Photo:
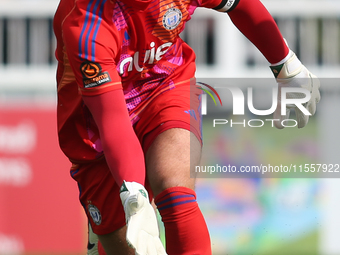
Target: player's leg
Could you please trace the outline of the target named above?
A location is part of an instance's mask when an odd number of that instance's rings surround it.
[[[126,238],[126,226],[123,227],[111,233],[104,235],[96,235],[93,231],[91,226],[89,223],[89,231],[88,235],[89,237],[87,249],[87,255],[99,255],[116,254],[120,254],[135,255],[134,251],[127,245]],[[106,253],[103,246],[106,246]]]
[[[200,103],[199,96],[202,91],[195,86],[195,81],[191,80],[186,83],[182,83],[174,89],[165,92],[152,99],[144,110],[139,115],[139,120],[135,126],[135,131],[141,142],[145,154],[147,174],[154,195],[155,201],[165,227],[166,241],[166,248],[168,255],[189,255],[196,254],[211,255],[210,238],[205,221],[196,201],[196,195],[194,191],[195,181],[190,175],[190,168],[199,163],[201,154]]]
[[[185,85],[164,93],[153,100],[145,111],[146,117],[141,114],[139,126],[136,127],[137,133],[145,127],[146,135],[140,136],[145,154],[146,158],[146,166],[148,179],[154,194],[156,204],[161,216],[165,227],[167,252],[170,255],[178,254],[185,255],[199,254],[206,255],[211,254],[210,239],[207,227],[205,221],[196,201],[196,194],[194,190],[195,182],[194,176],[190,175],[190,171],[194,172],[194,166],[199,164],[201,153],[201,135],[199,107],[200,103],[199,96],[201,92],[196,86]],[[148,120],[147,124],[143,124],[144,119]]]
[[[171,187],[182,186],[191,189],[195,189],[195,178],[190,177],[190,165],[194,166],[199,164],[201,155],[201,144],[195,135],[186,129],[178,128],[171,128],[158,135],[151,145],[146,154],[146,160],[148,179],[155,197],[161,193],[164,190]],[[167,125],[169,123],[164,123],[161,128]]]
[[[103,252],[99,246],[99,255],[106,255],[104,254],[110,255],[135,255],[135,254],[134,250],[130,247],[128,245],[126,241],[126,226],[123,227],[111,233],[104,235],[98,235],[100,243],[103,247],[105,251],[105,253],[103,253]]]
[[[115,182],[104,158],[96,162],[86,164],[74,165],[71,170],[71,175],[78,183],[80,194],[80,201],[85,210],[87,216],[93,231],[98,237],[101,243],[97,246],[100,253],[92,253],[96,250],[89,249],[88,253],[88,254],[113,255],[134,255],[133,249],[128,246],[126,240],[125,214],[121,202],[119,195],[119,187]],[[89,248],[93,246],[92,239],[89,238]],[[104,253],[100,248],[101,244],[105,251]],[[89,236],[91,230],[89,228]]]
[[[146,153],[146,159],[147,173],[150,184],[155,196],[155,202],[161,215],[165,227],[166,241],[166,250],[169,255],[177,254],[186,255],[196,254],[207,255],[211,254],[210,239],[207,227],[205,221],[196,201],[196,195],[194,191],[195,179],[190,177],[190,166],[198,165],[200,160],[201,148],[201,144],[195,135],[187,130],[178,128],[174,128],[165,131],[158,135]]]

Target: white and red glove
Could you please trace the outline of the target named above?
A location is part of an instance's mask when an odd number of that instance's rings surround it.
[[[128,244],[135,249],[136,255],[167,255],[159,237],[159,232],[157,220],[155,212],[149,201],[148,194],[145,188],[141,184],[134,182],[125,182],[125,180],[120,190],[120,195],[125,213],[127,225],[127,234],[126,236]]]
[[[308,123],[309,117],[315,114],[316,109],[316,105],[320,100],[320,94],[319,90],[320,84],[319,79],[314,75],[302,64],[293,51],[290,51],[286,58],[277,64],[270,66],[278,84],[278,101],[276,110],[273,115],[274,119],[278,119],[274,123],[275,127],[279,129],[285,128],[284,127],[281,122],[289,118],[290,110],[294,109],[295,111],[298,128],[303,128]],[[308,92],[310,93],[310,99],[299,107],[295,104],[287,104],[285,115],[281,113],[281,94],[284,93],[285,88],[288,90],[284,98],[297,100],[306,98],[306,93],[301,93],[301,89],[304,89],[307,93],[307,98],[309,97]],[[288,92],[296,88],[297,92]]]

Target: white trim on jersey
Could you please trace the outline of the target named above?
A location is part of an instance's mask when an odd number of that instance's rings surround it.
[[[235,2],[239,2],[236,0],[227,0],[225,4],[222,8],[217,9],[217,11],[222,12],[226,12],[230,10],[233,6],[235,3]]]

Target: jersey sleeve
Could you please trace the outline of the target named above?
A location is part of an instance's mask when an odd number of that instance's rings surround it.
[[[90,110],[97,125],[106,161],[116,182],[120,187],[124,180],[130,182],[134,181],[144,185],[145,179],[145,168],[144,155],[140,144],[131,124],[123,92],[124,91],[110,91],[106,93],[94,96],[85,96],[83,99],[86,105]]]
[[[242,0],[233,11],[228,13],[231,20],[236,27],[256,46],[267,60],[272,64],[280,61],[288,55],[289,49],[274,19],[265,7],[260,0]]]
[[[240,0],[202,0],[202,2],[200,6],[203,7],[210,8],[220,12],[228,12],[234,9],[237,5]]]
[[[88,96],[101,94],[113,90],[122,89],[121,79],[116,69],[116,57],[118,52],[119,38],[119,33],[114,33],[112,26],[110,26],[100,12],[95,14],[91,13],[83,13],[73,12],[65,20],[62,27],[64,44],[67,57],[76,79],[81,94]]]

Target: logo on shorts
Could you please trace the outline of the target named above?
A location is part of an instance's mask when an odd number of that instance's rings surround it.
[[[111,79],[108,73],[109,72],[102,72],[102,69],[99,63],[98,63],[86,61],[81,64],[80,69],[83,76],[83,83],[85,88],[89,88],[101,85],[111,81]]]
[[[101,219],[102,221],[101,215],[99,209],[95,206],[91,204],[89,204],[88,207],[88,211],[93,220],[93,221],[96,225],[100,225],[101,223]]]
[[[167,30],[171,30],[177,27],[180,23],[182,19],[182,14],[180,10],[176,8],[171,8],[164,14],[163,19],[163,25]]]

